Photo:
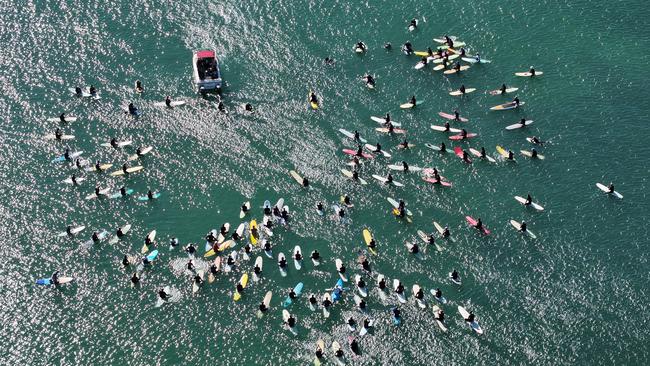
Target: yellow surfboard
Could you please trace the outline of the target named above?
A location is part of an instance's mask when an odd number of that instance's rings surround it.
[[[241,284],[242,288],[246,288],[248,281],[248,273],[244,273],[240,279],[239,284]],[[237,291],[235,291],[233,298],[234,301],[237,301],[241,299],[241,294]]]
[[[255,230],[257,232],[258,227],[257,223],[255,219],[252,219],[249,226],[250,236],[250,240],[253,245],[256,245],[258,241],[259,235],[259,233],[257,233],[257,236],[253,234],[253,230]]]
[[[368,229],[364,229],[363,232],[363,237],[365,242],[368,247],[369,250],[372,254],[377,255],[377,251],[369,246],[373,238],[369,230]]]
[[[504,148],[498,145],[496,147],[496,151],[502,156],[505,158],[507,158],[509,154],[508,153]]]

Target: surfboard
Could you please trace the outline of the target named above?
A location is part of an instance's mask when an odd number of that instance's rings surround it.
[[[401,104],[400,107],[402,109],[409,109],[413,108],[418,105],[420,105],[424,102],[421,100],[416,100],[416,104],[413,104],[409,102],[407,103]]]
[[[348,281],[347,276],[343,273],[342,273],[338,270],[342,267],[343,263],[341,259],[337,258],[336,260],[335,258],[335,266],[339,275],[340,279],[345,282],[347,282]],[[342,284],[341,285],[342,287]]]
[[[220,270],[221,266],[221,257],[216,257],[213,263],[217,272]],[[212,273],[212,271],[209,271],[208,278],[208,282],[211,283],[215,280],[215,274]]]
[[[241,277],[239,281],[239,284],[245,289],[248,283],[248,273],[244,273]],[[239,301],[241,298],[241,294],[239,291],[235,290],[235,292],[233,296],[233,300],[235,301]]]
[[[470,327],[470,328],[478,334],[482,334],[483,332],[480,326],[477,321],[472,321],[474,322],[468,323]],[[469,313],[465,308],[459,305],[458,306],[458,310],[460,314],[463,318],[464,320],[468,318],[470,314]]]
[[[533,239],[536,239],[537,237],[536,235],[529,230],[527,228],[525,232],[521,232],[521,224],[518,222],[514,220],[510,220],[510,223],[515,229],[523,234],[526,234]]]
[[[260,275],[262,274],[263,266],[263,260],[261,256],[257,256],[254,263],[254,268],[257,267],[259,267],[260,271]],[[260,278],[253,270],[252,275],[252,277],[254,282],[258,282],[260,279]]]
[[[294,287],[293,291],[296,295],[296,297],[299,297],[302,293],[303,288],[304,286],[302,282],[300,282]],[[289,306],[293,303],[293,301],[290,296],[287,296],[282,304],[285,308]]]
[[[327,307],[323,306],[322,309],[324,318],[329,318],[330,314],[330,313]],[[325,293],[323,296],[323,302],[326,300],[332,301],[331,297],[329,293]]]
[[[501,89],[497,89],[489,92],[490,95],[501,95],[503,94]],[[506,88],[506,93],[511,93],[516,91],[520,89],[516,87],[512,87],[510,88]]]
[[[624,198],[623,197],[623,195],[616,191],[612,192],[611,193],[608,187],[601,183],[596,183],[597,188],[598,188],[602,191],[608,194],[611,194],[620,199]]]
[[[393,289],[397,298],[400,303],[406,303],[407,301],[403,290],[402,294],[397,294],[399,293],[395,292],[400,284],[400,281],[397,279],[393,279]]]
[[[62,135],[57,139],[55,134],[49,134],[42,137],[46,140],[65,140],[65,141],[74,139],[76,137],[73,135]]]
[[[386,119],[382,117],[371,116],[370,119],[380,124],[386,124]],[[401,127],[402,125],[401,123],[391,120],[390,123],[395,127]]]
[[[377,153],[377,149],[376,145],[366,144],[363,146],[370,151],[373,152]],[[383,155],[388,158],[392,157],[393,156],[389,153],[383,150],[378,151]]]
[[[438,326],[441,330],[441,331],[445,332],[447,331],[447,327],[445,326],[443,322],[438,319],[438,315],[440,310],[441,310],[439,306],[437,305],[433,305],[432,308],[435,318],[435,320]]]
[[[262,302],[265,306],[267,310],[268,311],[272,297],[272,291],[268,291],[265,295]],[[257,317],[260,318],[264,315],[264,314],[265,313],[258,309],[257,313]]]
[[[389,128],[379,127],[374,129],[376,130],[376,131],[384,133],[390,133],[390,132]],[[392,133],[399,134],[405,134],[406,132],[406,130],[398,128],[394,128],[392,132]]]
[[[464,94],[468,94],[473,92],[476,91],[476,88],[466,88],[465,91],[465,93],[463,93],[459,90],[453,91],[449,93],[449,95],[454,96],[461,96]]]
[[[129,174],[137,172],[144,169],[144,167],[142,166],[138,166],[134,167],[131,167],[126,169],[127,173],[129,173]],[[112,176],[120,176],[125,175],[124,171],[120,169],[109,174]]]
[[[171,108],[181,106],[186,104],[187,103],[183,100],[177,100],[175,101],[171,101],[170,106]],[[166,102],[164,101],[160,102],[154,102],[154,106],[159,107],[167,107]]]
[[[302,255],[301,249],[299,245],[296,245],[294,248],[293,253],[294,265],[296,269],[296,270],[300,270],[302,267],[302,259],[300,260],[296,260],[295,257],[297,253],[300,253]]]
[[[419,307],[423,309],[426,308],[426,302],[424,301],[424,297],[422,300],[415,297],[416,294],[421,291],[421,287],[417,284],[414,284],[412,287],[413,296],[415,299],[416,303]]]
[[[283,268],[278,265],[282,278],[287,276],[286,268],[287,267]],[[281,251],[278,255],[278,264],[284,259],[285,261],[286,259],[285,255],[282,252]]]
[[[400,165],[395,164],[392,164],[388,165],[388,167],[389,169],[397,171],[404,171],[404,166],[400,164]],[[409,171],[416,172],[421,171],[423,168],[415,166],[409,166]]]
[[[478,134],[476,133],[467,133],[466,136],[462,136],[461,134],[449,136],[448,138],[451,140],[462,140],[472,138],[478,136]]]
[[[117,142],[117,147],[123,147],[132,145],[132,140],[124,140],[126,141],[121,141]],[[105,142],[107,143],[101,143],[100,145],[104,147],[113,147],[110,142]]]
[[[341,169],[342,174],[347,177],[349,178],[353,178],[353,172],[350,171],[345,169]],[[360,177],[358,177],[357,179],[361,185],[366,185],[368,184],[367,181]]]
[[[378,175],[372,175],[373,178],[385,184],[388,184],[388,180],[385,178]],[[401,183],[393,180],[392,184],[398,187],[402,187],[405,186]]]
[[[367,287],[364,285],[363,287],[359,287],[358,282],[362,279],[360,275],[356,274],[358,275],[355,275],[354,281],[357,289],[360,295],[365,298],[365,297],[369,296],[368,295]]]
[[[338,131],[347,137],[353,140],[355,139],[354,137],[354,133],[351,132],[342,128],[341,127]],[[359,141],[362,143],[367,143],[367,140],[363,138],[359,137]]]
[[[153,230],[147,235],[147,239],[152,243],[154,243],[156,235],[156,230]],[[141,253],[144,254],[149,250],[148,246],[145,241],[145,243],[141,249]]]
[[[460,133],[461,131],[461,129],[452,128],[450,127],[448,131],[444,126],[432,125],[429,127],[433,130],[441,132],[447,132]]]
[[[51,278],[43,278],[41,279],[37,279],[36,282],[37,285],[54,285],[54,284]],[[65,284],[73,281],[74,277],[69,277],[63,276],[58,278],[58,282],[57,285]]]
[[[68,160],[72,161],[73,160],[83,154],[83,151],[76,151],[71,153],[70,152]],[[65,155],[60,155],[52,160],[52,162],[61,162],[66,161]]]
[[[310,105],[310,107],[314,110],[320,109],[319,108],[319,104],[316,102],[312,102],[310,99],[312,92],[312,90],[309,90],[308,95],[308,101]]]
[[[533,77],[532,73],[528,72],[517,72],[516,71],[515,76],[524,77]],[[544,74],[542,71],[536,71],[534,76],[540,76]]]
[[[303,177],[300,176],[295,170],[291,170],[289,173],[293,178],[299,184],[304,187],[303,182]]]
[[[96,171],[101,172],[106,170],[112,167],[114,165],[111,163],[107,163],[105,164],[101,164],[99,167],[99,169],[94,165],[87,168],[86,167],[86,171],[92,172],[90,171]]]
[[[369,246],[373,238],[371,233],[370,233],[369,229],[365,228],[367,229],[363,229],[362,233],[364,240],[365,244],[367,245],[368,249],[372,254],[377,255],[377,251]]]
[[[258,225],[255,219],[253,219],[252,221],[251,219],[249,226],[249,230],[250,236],[249,236],[251,244],[256,245],[258,242],[259,236],[259,232],[257,232],[257,235],[254,235],[253,230],[257,231],[258,227]]]
[[[70,234],[69,234],[65,231],[58,234],[57,235],[58,237],[62,237],[66,236],[71,235],[73,236],[82,231],[87,227],[85,226],[82,225],[82,226],[75,227],[71,229],[70,230]]]
[[[86,196],[85,199],[88,200],[95,199],[101,196],[105,196],[110,190],[110,188],[106,188],[99,191],[99,195],[94,192]]]
[[[545,208],[535,202],[531,202],[529,206],[539,211],[543,211],[544,209]],[[526,199],[520,196],[514,196],[515,199],[523,205],[527,204],[526,203]]]
[[[121,231],[124,237],[130,230],[131,228],[131,225],[129,224],[127,224],[118,229]],[[120,239],[116,234],[109,240],[109,244],[113,244],[117,243]]]
[[[496,160],[490,156],[486,154],[485,158],[481,156],[481,152],[473,148],[469,148],[470,153],[479,158],[488,160],[489,162],[494,163],[496,162]]]
[[[443,72],[445,75],[458,73],[459,71],[464,71],[470,68],[470,66],[465,65],[460,67],[460,70],[458,70],[455,68],[450,69]],[[467,93],[468,93],[467,89],[466,92]]]
[[[524,150],[520,150],[521,154],[527,157],[532,158],[533,158],[532,153],[531,151]],[[535,158],[536,158],[540,160],[544,160],[545,158],[545,156],[541,154],[538,153]]]
[[[73,122],[77,121],[78,118],[73,116],[65,116],[64,119],[65,122]],[[54,117],[52,118],[48,118],[47,121],[50,122],[61,122],[61,119],[58,117]]]
[[[517,108],[520,106],[525,105],[525,102],[520,102],[518,106],[515,102],[508,102],[510,103],[506,103],[495,106],[490,108],[490,110],[496,111],[503,110],[509,110]]]
[[[127,161],[132,161],[137,159],[147,154],[153,150],[153,148],[152,146],[148,146],[140,150],[142,151],[138,154],[134,154],[128,157]]]
[[[465,216],[466,220],[471,226],[475,227],[478,222],[477,220],[470,216]],[[490,235],[490,231],[486,228],[483,225],[481,232],[486,235]]]
[[[525,120],[523,125],[520,123],[519,122],[514,124],[509,125],[504,129],[508,130],[512,130],[517,129],[533,124],[533,121],[531,120]]]
[[[483,59],[477,60],[476,58],[468,57],[462,57],[461,59],[466,62],[473,64],[478,63],[484,64],[491,63],[491,60]]]
[[[150,199],[147,194],[143,196],[139,196],[138,199],[137,197],[138,201],[149,201]],[[161,195],[161,193],[159,192],[154,192],[151,199],[155,199],[159,198]]]
[[[454,121],[467,122],[470,120],[464,117],[461,117],[457,120],[456,121],[455,116],[456,115],[443,112],[440,112],[437,114],[443,118]]]
[[[192,285],[192,291],[193,293],[197,293],[199,291],[200,287],[200,286],[196,281],[192,280],[193,284]],[[204,273],[206,273],[202,270],[198,270],[200,271],[197,271],[197,275],[202,279],[204,278]]]

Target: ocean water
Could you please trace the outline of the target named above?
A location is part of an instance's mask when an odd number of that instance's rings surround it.
[[[195,1],[82,2],[76,1],[3,2],[0,17],[2,107],[0,190],[1,244],[0,329],[0,364],[126,365],[181,364],[266,365],[312,363],[316,340],[323,338],[328,348],[323,362],[337,364],[329,347],[334,339],[343,345],[346,365],[489,364],[616,364],[641,365],[649,362],[646,298],[648,290],[648,146],[650,106],[647,95],[650,33],[636,20],[649,16],[644,2],[536,2],[492,1],[325,3],[281,0],[273,2]],[[261,204],[283,197],[291,212],[290,226],[276,228],[271,239],[275,256],[300,244],[305,255],[318,248],[324,260],[317,269],[307,260],[298,272],[289,258],[289,276],[281,278],[275,261],[258,252],[192,295],[190,275],[181,270],[188,257],[179,249],[169,251],[167,241],[174,235],[184,245],[195,242],[202,252],[205,233],[227,221],[236,229],[240,204],[249,200],[254,208],[245,220],[262,219]],[[455,34],[492,64],[475,65],[459,76],[412,69],[418,58],[400,53],[399,46],[408,39],[418,51],[434,45],[432,37]],[[307,308],[307,295],[321,295],[337,281],[334,259],[343,259],[350,277],[361,273],[370,287],[367,315],[357,311],[350,290],[327,319]],[[531,147],[524,138],[533,134],[551,142],[539,150],[547,159],[533,162],[518,154],[516,163],[463,163],[452,153],[442,155],[424,147],[425,143],[481,148],[496,156],[496,144],[517,151]],[[214,97],[196,95],[191,82],[191,52],[203,47],[217,50],[226,86],[221,96],[230,114],[219,114]],[[153,152],[140,160],[145,170],[126,178],[79,171],[67,163],[50,162],[66,148],[82,150],[84,158],[121,165],[137,146],[154,146]],[[364,163],[360,173],[370,184],[360,187],[339,174],[348,159],[340,150],[356,146],[336,130],[356,130],[394,155]],[[387,164],[403,161],[419,167],[437,167],[453,184],[452,189],[430,186],[416,173],[392,172],[405,188],[384,187],[369,176],[388,174]],[[134,269],[120,266],[122,254],[137,255],[148,232],[157,229],[160,254],[153,266],[143,271],[141,288],[131,288],[129,279]],[[480,135],[468,142],[454,143],[428,126],[444,122],[436,113],[458,109],[471,120],[462,126]],[[401,326],[392,326],[389,309],[397,304],[394,294],[381,301],[374,285],[378,273],[401,280],[408,292]],[[407,253],[404,243],[418,240],[416,231],[434,232],[433,220],[449,226],[455,243],[440,241],[442,253],[430,248],[419,258]],[[154,203],[125,199],[84,200],[96,185],[116,190],[123,185],[142,195],[149,189],[163,192]],[[346,318],[371,316],[377,325],[359,341],[362,354],[355,358],[347,345]],[[413,150],[397,150],[400,138],[378,134],[370,117],[388,113],[405,128]],[[299,281],[306,285],[302,297],[288,309],[299,319],[297,337],[282,328],[281,301]],[[488,108],[510,99],[486,94],[504,83],[519,87],[517,95],[526,105],[514,111],[490,112]],[[240,302],[231,301],[235,285],[243,272],[251,273],[255,255],[264,256],[263,280],[249,284]],[[93,230],[114,230],[129,222],[133,230],[119,243],[82,246]],[[429,288],[443,289],[448,332],[443,334],[434,323]],[[403,198],[414,215],[411,224],[393,218],[386,197]],[[344,224],[335,219],[330,207],[347,193],[355,205]],[[56,270],[76,280],[57,289],[33,284]],[[485,334],[479,336],[470,331],[456,310],[459,304],[476,314]],[[92,101],[75,98],[67,88],[93,84],[103,99]],[[156,290],[163,286],[173,287],[180,296],[172,303],[156,308]],[[523,208],[512,196],[529,194],[546,208],[542,213]],[[480,217],[493,234],[484,238],[465,222],[464,215]],[[369,227],[378,242],[378,256],[365,253],[362,230]],[[510,226],[509,219],[525,220],[538,239],[524,238]],[[423,311],[415,305],[410,287],[416,283],[423,287],[429,304]],[[152,106],[169,94],[188,103],[172,111]],[[58,127],[77,138],[68,142],[44,141],[43,136]],[[118,150],[99,146],[113,137],[134,140],[133,148]],[[254,313],[268,290],[273,291],[270,313],[260,320]],[[613,181],[624,200],[607,197],[594,186]],[[75,238],[56,237],[68,224],[88,227]],[[132,100],[143,112],[137,121],[125,115],[120,108]],[[311,180],[311,189],[302,189],[288,174],[293,168]],[[462,84],[479,89],[462,99],[447,95]],[[524,130],[506,131],[504,127],[524,117],[535,121]],[[306,97],[310,88],[318,94],[322,109],[310,111]],[[545,74],[533,80],[512,75],[532,66]],[[80,119],[67,125],[46,120],[65,112]],[[425,102],[412,111],[398,109],[412,95]],[[77,188],[60,182],[73,173],[88,179]],[[365,72],[375,75],[377,88],[369,91],[359,79]],[[356,261],[360,254],[368,256],[373,273],[364,273]],[[367,43],[369,52],[358,56],[351,49],[358,40]],[[464,282],[456,287],[446,277],[455,268]],[[318,216],[314,205],[321,200],[328,207],[326,216]],[[146,93],[133,94],[133,82],[142,79]],[[405,27],[414,16],[421,22],[412,34]],[[246,102],[255,106],[253,115],[242,110]],[[324,57],[334,58],[334,65],[323,65]]]

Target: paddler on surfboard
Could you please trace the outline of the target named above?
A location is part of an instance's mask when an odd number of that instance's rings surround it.
[[[161,288],[157,293],[159,298],[164,301],[168,301],[170,299],[170,295],[165,292],[164,288]]]
[[[370,86],[374,87],[375,85],[375,81],[373,77],[369,74],[366,75],[361,78],[366,82],[367,87],[368,86]]]
[[[403,51],[406,55],[410,55],[413,54],[414,50],[413,52],[412,44],[408,41],[404,43],[401,49],[402,49],[402,53]]]

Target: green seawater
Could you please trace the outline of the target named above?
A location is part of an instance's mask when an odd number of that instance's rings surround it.
[[[0,365],[311,365],[316,340],[326,341],[325,364],[337,364],[329,347],[334,339],[342,344],[347,365],[612,365],[647,365],[650,361],[647,302],[649,273],[648,240],[648,97],[650,33],[642,22],[650,16],[645,2],[565,1],[379,1],[363,2],[269,1],[3,1],[0,13],[0,108],[2,112],[0,188],[1,245],[0,288]],[[228,221],[236,229],[240,204],[250,200],[253,209],[246,219],[262,220],[262,203],[283,197],[291,212],[290,226],[274,228],[272,261],[256,247],[252,256],[192,295],[190,274],[183,271],[188,255],[168,248],[169,237],[199,245],[198,267],[206,267],[202,257],[205,233]],[[414,70],[418,57],[401,54],[399,45],[409,40],[417,51],[433,45],[432,37],[455,35],[492,64],[475,65],[460,75],[444,76],[427,68]],[[343,259],[349,276],[361,273],[370,287],[367,315],[355,309],[352,284],[328,320],[307,307],[308,294],[320,296],[337,281],[334,259]],[[226,85],[221,96],[230,114],[219,114],[214,97],[195,94],[191,79],[191,52],[205,48],[216,49]],[[84,151],[83,158],[122,165],[138,146],[154,145],[153,152],[139,161],[146,169],[127,178],[79,171],[68,163],[51,163],[66,148]],[[349,159],[340,150],[357,147],[337,129],[356,130],[394,155],[365,162],[360,170],[369,185],[356,185],[339,173]],[[494,157],[496,144],[517,152],[516,163],[476,161],[468,166],[450,152],[444,156],[423,146],[444,142],[450,147],[484,147]],[[371,174],[387,175],[387,164],[403,162],[422,167],[436,167],[454,186],[447,189],[426,184],[418,173],[392,172],[405,188],[380,186]],[[130,287],[132,268],[121,267],[122,254],[138,255],[147,232],[157,229],[160,255],[151,267],[143,271],[141,288]],[[428,248],[420,260],[407,252],[404,243],[418,241],[416,231],[434,232],[433,220],[449,226],[455,243],[440,242],[443,252]],[[479,137],[455,144],[428,126],[445,122],[436,114],[457,109],[471,120],[462,126]],[[392,292],[382,302],[374,282],[379,273],[404,283],[408,304],[401,305],[402,325],[393,326],[389,309],[398,303]],[[378,134],[370,117],[388,113],[405,128],[413,150],[397,150],[400,138]],[[289,254],[299,244],[306,258],[316,248],[324,258],[317,269],[306,259],[298,272],[289,257],[289,276],[279,276],[277,253]],[[348,346],[346,319],[352,316],[360,323],[365,315],[377,322],[368,335],[358,338],[362,355],[354,357]],[[298,319],[297,337],[282,327],[281,302],[298,282],[305,283],[303,294],[289,309]],[[525,106],[514,111],[490,112],[488,108],[511,99],[486,94],[503,83],[514,86]],[[133,230],[119,243],[82,246],[94,230],[114,230],[129,222]],[[231,301],[235,285],[243,272],[251,273],[256,255],[264,257],[263,280],[249,283],[240,302]],[[447,334],[434,324],[430,289],[438,287],[444,292]],[[116,191],[123,185],[136,191],[132,198],[84,200],[96,185]],[[386,197],[403,198],[414,215],[411,224],[393,218]],[[524,138],[534,135],[551,142],[539,150],[547,159],[533,162],[517,153],[532,146]],[[355,204],[344,224],[333,218],[331,206],[347,193]],[[56,270],[76,280],[58,289],[33,284]],[[98,88],[102,99],[94,102],[75,98],[67,88],[92,84]],[[457,312],[459,304],[476,314],[485,334],[474,335]],[[172,303],[155,308],[157,289],[170,285],[180,296]],[[378,242],[378,256],[366,254],[361,232],[369,227]],[[484,238],[465,222],[465,215],[480,217],[493,234]],[[546,209],[541,213],[522,207],[512,196],[529,194]],[[524,220],[539,239],[524,238],[510,226],[509,219]],[[274,291],[270,312],[261,320],[255,316],[258,305],[268,290]],[[152,106],[167,95],[189,102],[172,111]],[[58,127],[77,138],[68,142],[44,141],[43,136]],[[133,148],[118,150],[99,146],[113,137],[134,140]],[[595,187],[595,182],[614,183],[624,200],[607,197]],[[417,283],[426,291],[427,309],[418,309],[410,288]],[[56,237],[68,224],[88,226],[76,238]],[[302,189],[288,174],[293,168],[310,179],[311,189]],[[143,112],[135,121],[119,108],[132,100]],[[317,91],[322,109],[313,112],[307,105],[307,90]],[[462,99],[447,95],[462,84],[479,89]],[[525,117],[535,122],[524,130],[506,131],[505,127]],[[65,112],[80,119],[66,125],[45,120]],[[532,66],[545,74],[533,80],[513,76]],[[150,188],[163,193],[154,203],[136,200]],[[376,76],[377,88],[369,91],[359,79],[367,72]],[[425,102],[412,111],[398,108],[413,95]],[[88,179],[76,188],[60,182],[74,173]],[[373,273],[364,273],[356,261],[360,253],[368,256]],[[446,276],[455,268],[461,273],[463,286],[454,286]],[[369,52],[358,56],[351,49],[358,40],[367,43]],[[135,80],[143,80],[146,92],[135,96],[132,87]],[[409,34],[406,26],[416,16],[419,28]],[[327,214],[319,217],[314,206],[322,200]],[[243,103],[252,103],[256,113],[244,112]],[[334,65],[324,66],[324,57],[334,58]]]

